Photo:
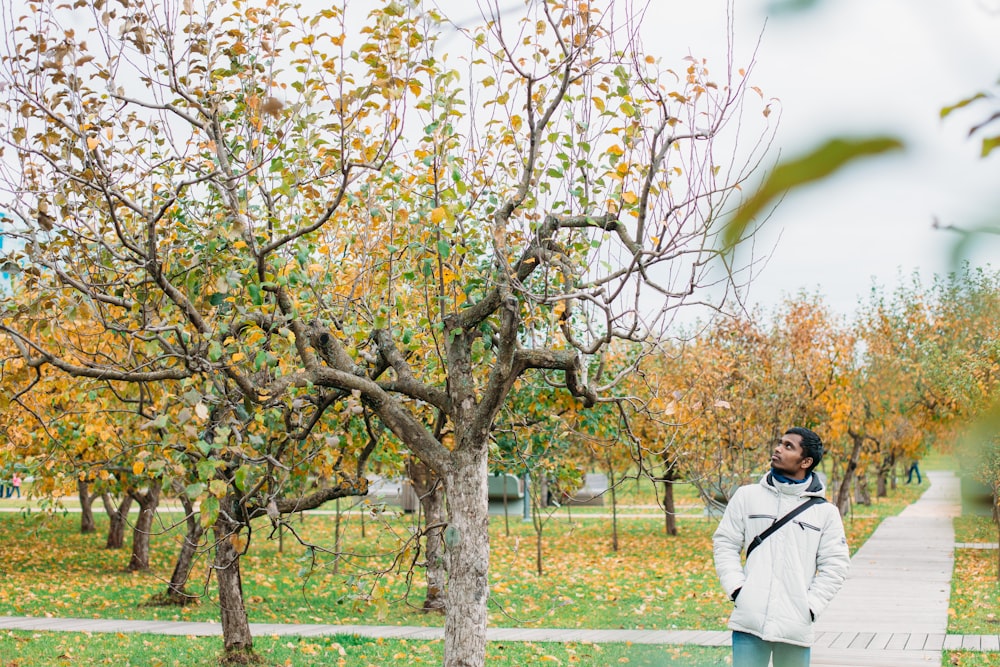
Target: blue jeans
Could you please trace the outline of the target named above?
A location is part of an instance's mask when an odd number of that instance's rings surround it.
[[[810,648],[784,643],[766,641],[752,634],[737,631],[733,631],[732,635],[733,655],[733,667],[767,667],[773,654],[773,667],[809,667],[810,661]]]

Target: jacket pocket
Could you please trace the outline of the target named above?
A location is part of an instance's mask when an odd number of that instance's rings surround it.
[[[821,532],[821,528],[812,524],[802,521],[797,520],[793,520],[792,523],[798,525],[801,529],[806,530],[812,530],[817,532]]]

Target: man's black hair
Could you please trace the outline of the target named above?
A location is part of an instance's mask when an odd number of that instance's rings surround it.
[[[802,440],[801,445],[803,452],[803,457],[808,457],[812,458],[812,463],[806,472],[811,472],[821,462],[824,452],[823,444],[820,438],[816,433],[809,429],[801,427],[791,427],[785,433],[786,435],[793,434],[799,435]]]

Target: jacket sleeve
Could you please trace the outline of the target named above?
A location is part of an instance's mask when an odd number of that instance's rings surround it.
[[[727,506],[721,521],[713,536],[713,547],[716,570],[722,587],[727,596],[732,599],[733,593],[744,585],[745,577],[741,560],[741,553],[743,548],[745,528],[744,494],[742,488],[736,491]]]
[[[817,571],[808,592],[809,608],[817,619],[839,590],[847,577],[850,565],[850,555],[840,514],[834,505],[828,505],[828,518],[821,539],[817,555]]]

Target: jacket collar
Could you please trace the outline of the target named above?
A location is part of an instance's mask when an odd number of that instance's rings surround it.
[[[800,491],[799,495],[804,496],[816,496],[825,497],[825,486],[819,477],[814,473],[810,473],[810,481],[800,486],[805,487]],[[760,484],[775,493],[779,492],[771,471],[769,471],[760,479]]]

